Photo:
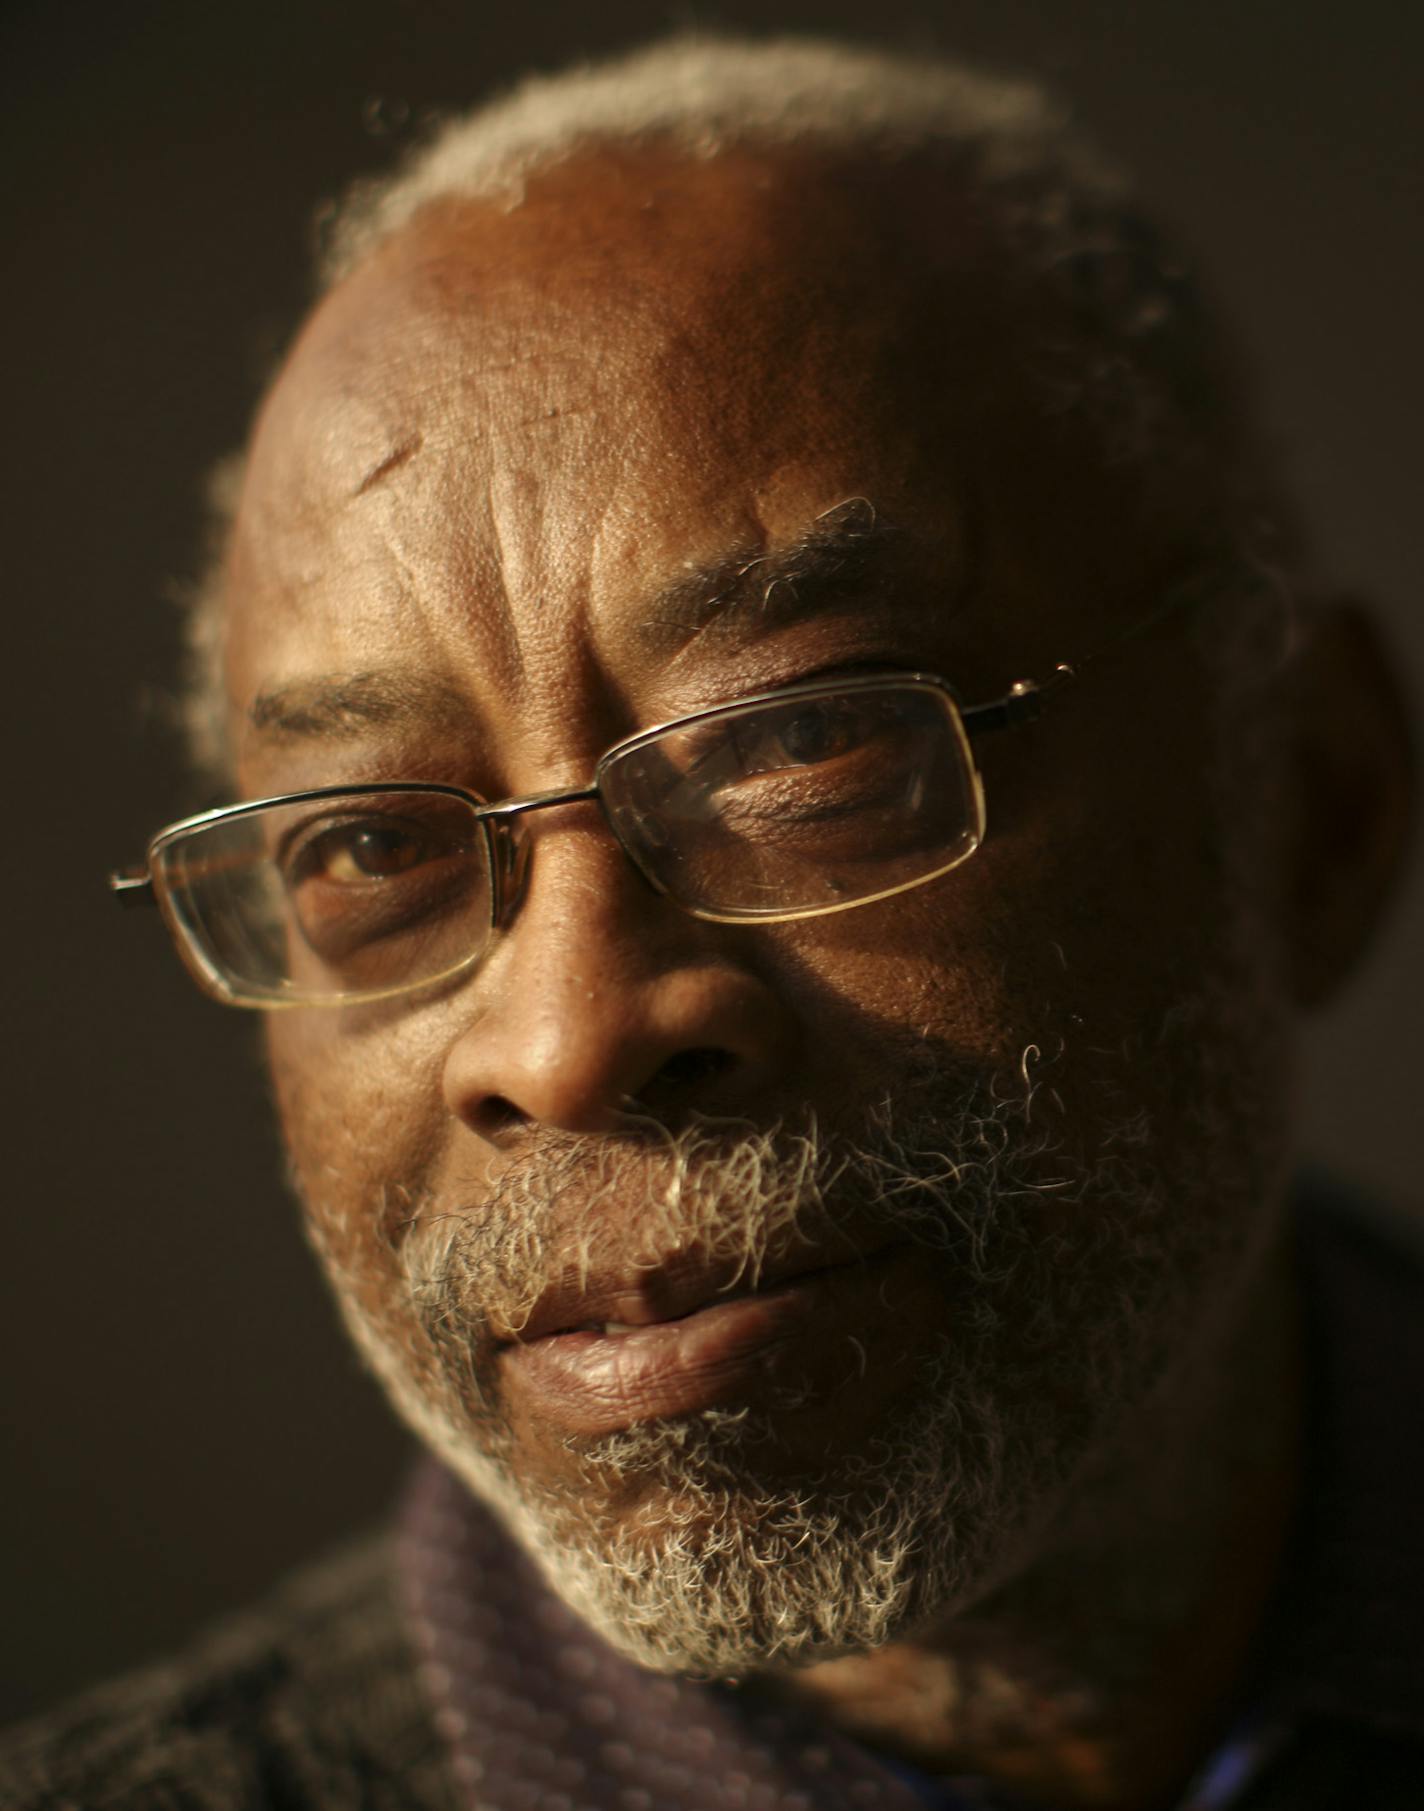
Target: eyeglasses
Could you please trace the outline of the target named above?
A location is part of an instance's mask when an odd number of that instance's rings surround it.
[[[152,839],[144,863],[109,876],[122,903],[157,902],[194,979],[215,999],[245,1007],[323,1006],[376,1000],[447,980],[476,965],[519,905],[531,854],[525,819],[541,810],[595,803],[627,858],[652,889],[695,918],[730,923],[780,922],[843,911],[926,885],[970,858],[985,836],[984,793],[972,746],[979,736],[1031,720],[1075,668],[1064,664],[1043,684],[1020,682],[999,700],[965,708],[944,679],[920,671],[820,679],[759,693],[642,730],[602,755],[588,785],[491,803],[457,786],[396,782],[320,788],[209,811],[168,826]],[[1117,641],[1140,634],[1184,601],[1181,587]]]

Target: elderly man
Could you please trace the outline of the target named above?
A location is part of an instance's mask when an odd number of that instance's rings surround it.
[[[340,220],[321,297],[260,409],[219,576],[199,606],[195,733],[241,803],[167,829],[117,887],[159,904],[196,979],[218,999],[259,1009],[305,1220],[357,1342],[431,1452],[397,1525],[171,1668],[67,1715],[14,1752],[10,1802],[82,1805],[604,1807],[1400,1807],[1424,1803],[1424,1593],[1410,1495],[1421,1484],[1418,1280],[1381,1235],[1288,1187],[1297,1017],[1336,987],[1370,932],[1398,859],[1409,788],[1398,702],[1362,619],[1314,595],[1218,333],[1184,271],[1035,90],[828,46],[690,43],[539,85],[455,125]]]

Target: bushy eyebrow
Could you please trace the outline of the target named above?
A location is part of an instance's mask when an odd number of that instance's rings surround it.
[[[437,729],[454,728],[469,722],[469,703],[454,685],[417,669],[400,668],[319,675],[261,691],[248,711],[249,726],[264,741],[355,738],[369,729],[419,720]]]
[[[772,552],[736,550],[710,565],[697,567],[656,594],[633,629],[640,646],[654,657],[668,658],[697,637],[729,638],[816,613],[838,595],[852,600],[882,586],[894,571],[896,553],[904,550],[907,538],[891,524],[879,519],[865,499],[854,499],[819,518],[793,543]]]

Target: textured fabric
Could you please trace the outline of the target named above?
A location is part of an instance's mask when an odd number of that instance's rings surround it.
[[[918,1787],[857,1744],[749,1693],[659,1679],[617,1658],[551,1595],[482,1509],[431,1461],[415,1479],[397,1537],[356,1547],[202,1643],[180,1662],[102,1692],[12,1738],[0,1752],[0,1811],[819,1811],[894,1811],[995,1803],[974,1782]],[[1409,1227],[1382,1232],[1353,1208],[1345,1214],[1314,1188],[1299,1203],[1310,1405],[1305,1503],[1282,1589],[1241,1700],[1271,1741],[1254,1751],[1211,1806],[1240,1811],[1424,1811],[1424,1250],[1410,1250]]]
[[[363,1543],[302,1577],[261,1607],[223,1626],[183,1658],[92,1694],[56,1715],[14,1733],[0,1750],[0,1806],[5,1811],[353,1811],[458,1811],[462,1801],[421,1688],[410,1641],[397,1605],[390,1539]]]

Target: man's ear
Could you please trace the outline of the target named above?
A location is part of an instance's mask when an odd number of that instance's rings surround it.
[[[1294,706],[1290,718],[1292,764],[1289,781],[1294,807],[1285,896],[1295,998],[1303,1008],[1324,1005],[1348,976],[1374,936],[1404,866],[1414,816],[1415,762],[1408,707],[1389,656],[1370,617],[1354,602],[1332,603],[1307,617],[1303,640],[1290,667]]]

